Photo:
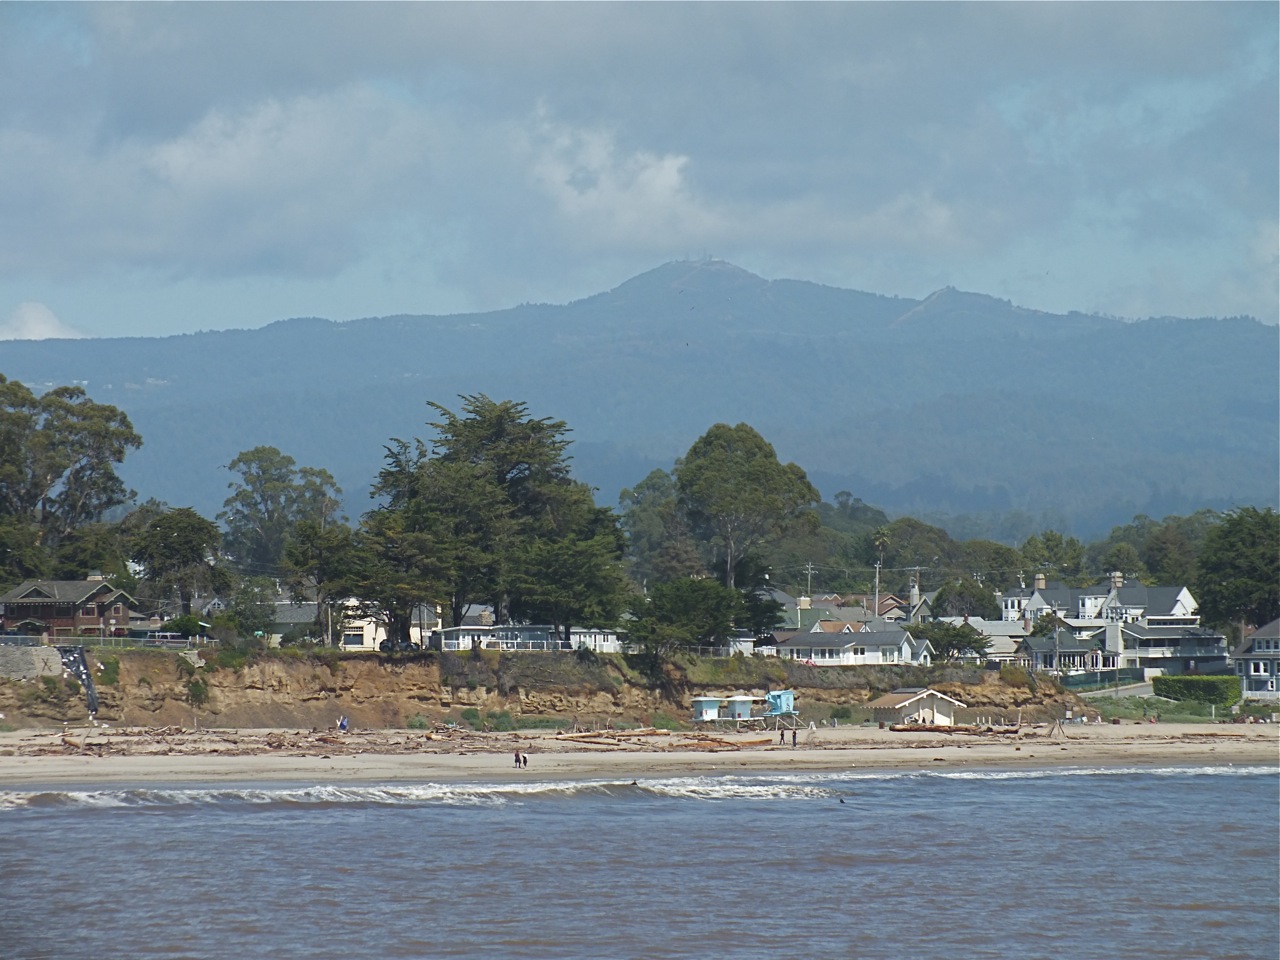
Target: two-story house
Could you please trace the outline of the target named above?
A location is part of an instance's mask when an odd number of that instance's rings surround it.
[[[72,638],[126,636],[138,603],[124,591],[116,588],[101,577],[74,581],[44,580],[27,581],[0,596],[0,631],[9,634],[21,634],[41,637],[51,642]]]
[[[1275,701],[1280,700],[1280,629],[1280,618],[1261,627],[1242,641],[1233,654],[1241,686],[1242,698]]]

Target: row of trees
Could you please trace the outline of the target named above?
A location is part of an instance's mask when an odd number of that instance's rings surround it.
[[[176,597],[186,615],[197,591],[234,596],[232,620],[241,633],[270,621],[277,582],[321,603],[358,596],[364,613],[385,619],[393,636],[406,638],[418,605],[439,605],[454,624],[471,604],[490,604],[499,619],[549,623],[566,632],[573,625],[608,625],[630,612],[629,632],[656,651],[774,626],[781,610],[767,592],[772,585],[794,592],[871,590],[877,572],[884,592],[940,588],[934,609],[955,615],[998,617],[995,593],[1039,572],[1081,583],[1117,568],[1131,577],[1192,585],[1209,623],[1264,622],[1280,614],[1280,523],[1274,510],[1245,508],[1223,516],[1209,511],[1157,521],[1141,516],[1090,546],[1050,529],[1015,547],[984,540],[954,541],[944,530],[907,517],[894,520],[843,491],[824,504],[798,465],[780,463],[773,448],[751,426],[716,424],[668,471],[657,470],[620,496],[618,511],[596,506],[591,490],[571,476],[567,424],[530,416],[524,404],[465,396],[457,413],[435,403],[430,439],[392,440],[373,488],[374,506],[353,525],[341,514],[342,493],[326,470],[300,465],[272,446],[245,451],[228,463],[230,493],[215,523],[194,511],[149,501],[136,508],[114,469],[141,441],[121,411],[92,402],[80,388],[60,388],[38,398],[22,385],[0,377],[0,584],[35,577],[77,578],[98,569],[129,586],[131,560],[141,571],[142,596]],[[938,635],[934,647],[961,649],[966,637]]]

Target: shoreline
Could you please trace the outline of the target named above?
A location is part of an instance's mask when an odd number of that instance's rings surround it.
[[[537,731],[507,733],[364,731],[341,735],[326,731],[118,730],[19,731],[0,733],[0,789],[30,792],[37,787],[243,784],[484,782],[617,780],[731,774],[1033,770],[1065,768],[1239,766],[1280,768],[1280,726],[1272,724],[1150,724],[1022,728],[1017,734],[902,732],[856,727],[799,731],[797,747],[776,744],[771,735],[733,733],[709,735],[652,731],[610,731],[566,736]],[[531,758],[527,767],[515,770],[512,755],[517,749]]]

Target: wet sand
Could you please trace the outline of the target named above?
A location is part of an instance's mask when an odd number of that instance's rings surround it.
[[[996,769],[1111,766],[1158,767],[1224,765],[1273,766],[1280,774],[1280,724],[1126,724],[1122,725],[1024,726],[1015,733],[898,732],[863,726],[799,730],[795,748],[789,731],[780,746],[777,733],[690,733],[654,731],[603,731],[565,736],[546,732],[480,733],[459,730],[409,731],[186,730],[175,728],[70,728],[66,730],[0,732],[0,788],[143,783],[395,782],[617,779],[744,772],[832,772],[856,770]],[[529,756],[529,766],[516,770],[512,757],[516,750]]]

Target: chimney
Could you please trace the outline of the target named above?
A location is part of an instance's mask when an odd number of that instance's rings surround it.
[[[1113,589],[1118,590],[1124,586],[1125,580],[1123,572],[1119,571],[1115,571],[1111,573],[1111,585]]]
[[[1036,573],[1034,577],[1034,588],[1037,590],[1042,590],[1046,588],[1046,577],[1044,573]]]

